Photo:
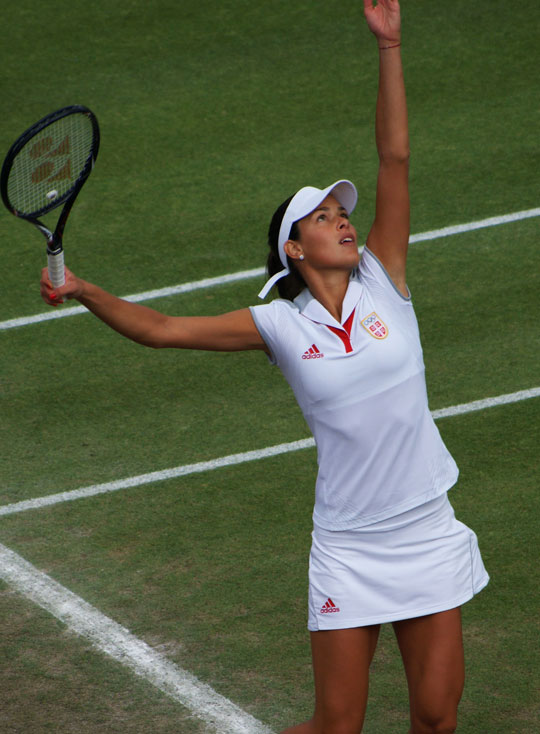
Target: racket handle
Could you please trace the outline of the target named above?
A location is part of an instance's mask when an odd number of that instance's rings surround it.
[[[61,286],[65,283],[64,268],[64,253],[63,249],[61,249],[53,253],[48,250],[48,269],[50,282],[55,288]]]

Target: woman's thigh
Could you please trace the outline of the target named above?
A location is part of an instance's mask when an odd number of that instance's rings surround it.
[[[369,669],[376,647],[380,629],[379,624],[349,629],[316,631],[311,633],[311,641],[315,687],[315,712],[313,721],[316,726],[315,730],[330,734],[353,733],[361,731],[367,702],[369,674]]]
[[[464,681],[464,658],[460,607],[447,611],[394,623],[393,625],[402,657],[408,682],[411,713],[412,731],[417,732],[440,730],[445,731],[453,731],[457,721],[457,708],[463,691]]]

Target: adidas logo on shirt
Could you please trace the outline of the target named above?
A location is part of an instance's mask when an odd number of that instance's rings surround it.
[[[302,359],[310,359],[323,358],[324,354],[320,352],[320,351],[314,343],[308,350],[306,350],[302,356]]]
[[[333,613],[337,613],[340,612],[340,608],[336,606],[332,600],[332,599],[328,598],[326,602],[322,607],[320,611],[321,614]]]

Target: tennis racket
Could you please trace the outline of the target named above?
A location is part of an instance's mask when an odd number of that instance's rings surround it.
[[[28,129],[13,144],[5,157],[0,176],[0,191],[3,202],[11,213],[34,224],[46,236],[49,278],[54,288],[64,284],[64,255],[62,241],[65,224],[75,200],[92,169],[98,153],[100,137],[97,119],[89,109],[79,104],[63,108],[46,116]],[[54,232],[38,219],[64,204]]]

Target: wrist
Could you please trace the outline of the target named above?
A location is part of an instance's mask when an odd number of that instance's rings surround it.
[[[80,278],[75,278],[75,288],[73,293],[70,297],[82,303],[86,300],[92,300],[92,284],[87,282]]]
[[[401,38],[397,38],[393,39],[378,39],[378,44],[379,50],[387,50],[397,48],[401,46]]]

